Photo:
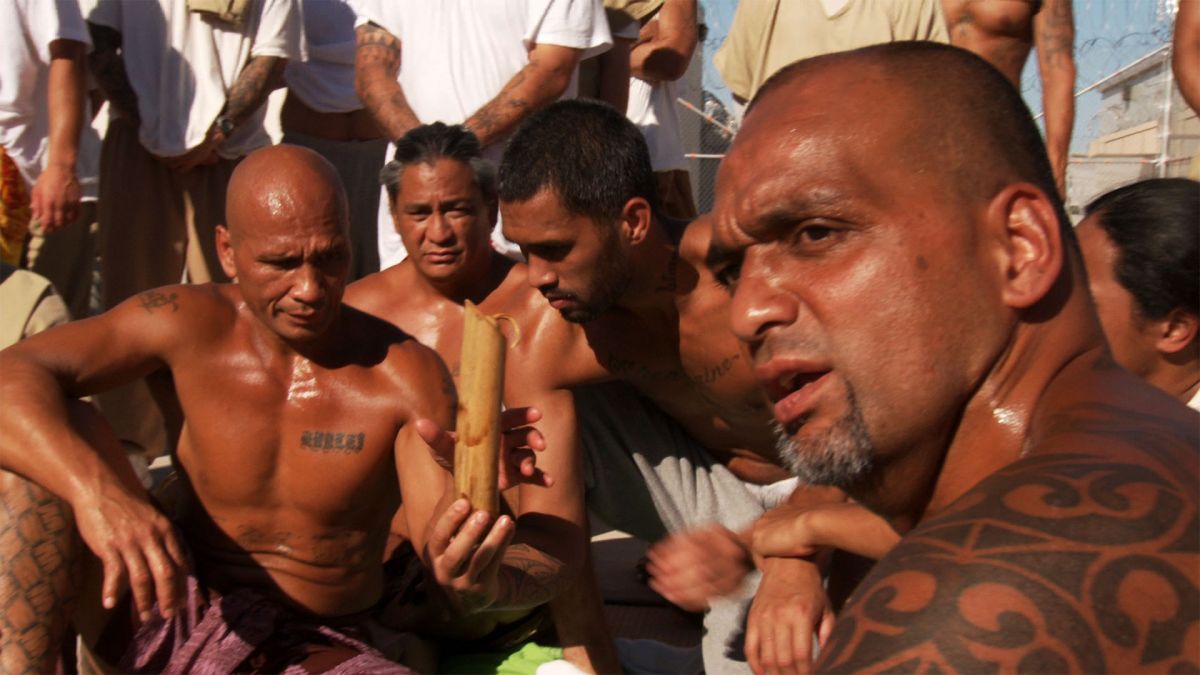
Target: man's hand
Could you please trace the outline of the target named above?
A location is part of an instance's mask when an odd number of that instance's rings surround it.
[[[490,515],[482,510],[472,513],[467,499],[457,499],[430,526],[426,548],[426,562],[439,585],[447,595],[451,605],[459,612],[467,614],[488,608],[497,600],[499,589],[498,574],[505,549],[511,540],[515,530],[515,524],[509,516],[501,516],[492,524]]]
[[[708,608],[711,599],[735,592],[753,567],[749,547],[737,534],[722,526],[714,526],[673,535],[655,545],[649,549],[647,570],[651,577],[649,586],[671,602],[689,611],[702,611]]]
[[[748,614],[744,651],[750,666],[757,675],[811,672],[813,659],[812,640],[815,632],[819,643],[823,645],[832,630],[834,617],[828,603],[817,564],[805,560],[785,558],[767,558],[762,567],[763,577]]]
[[[50,164],[42,173],[35,184],[31,194],[31,206],[33,219],[39,222],[45,234],[51,234],[74,222],[78,215],[81,196],[80,186],[73,168],[62,164]]]
[[[181,173],[189,171],[199,166],[207,166],[217,163],[221,158],[217,151],[227,138],[214,124],[208,131],[204,140],[201,144],[181,155],[172,157],[160,157],[160,162],[170,169]]]
[[[503,410],[500,419],[501,433],[500,469],[498,473],[498,489],[502,491],[519,484],[529,484],[544,487],[554,485],[554,478],[537,467],[535,453],[545,450],[546,444],[541,432],[531,425],[541,419],[541,412],[532,406]],[[456,437],[454,432],[444,430],[436,423],[426,418],[415,421],[417,434],[429,445],[438,464],[449,471],[453,471],[453,461]]]
[[[80,536],[102,562],[104,570],[101,602],[106,609],[115,607],[127,584],[131,588],[135,605],[143,621],[149,619],[156,597],[160,613],[165,617],[171,617],[182,598],[187,569],[186,561],[170,521],[146,499],[141,499],[119,489],[88,500],[81,500],[72,505]]]

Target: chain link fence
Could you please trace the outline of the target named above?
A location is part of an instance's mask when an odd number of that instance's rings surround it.
[[[1083,207],[1098,195],[1119,186],[1153,176],[1186,176],[1200,145],[1200,120],[1183,101],[1170,73],[1170,44],[1178,0],[1073,0],[1076,28],[1076,117],[1067,177],[1066,205],[1073,219],[1081,218]],[[698,209],[702,213],[712,209],[717,168],[736,132],[741,111],[712,65],[712,57],[720,47],[731,24],[737,0],[701,0],[702,18],[705,28],[678,101],[682,135]],[[1031,54],[1022,78],[1022,94],[1040,123],[1042,119],[1042,93],[1035,52]]]

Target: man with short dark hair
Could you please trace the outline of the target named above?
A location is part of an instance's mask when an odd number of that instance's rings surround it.
[[[652,543],[673,535],[650,551],[651,586],[671,601],[692,610],[707,610],[703,655],[708,672],[734,672],[748,668],[740,639],[747,603],[757,580],[751,559],[748,529],[765,511],[791,499],[804,506],[841,497],[798,489],[782,468],[769,425],[769,411],[724,317],[728,301],[702,265],[711,226],[706,218],[685,225],[659,216],[649,153],[638,128],[608,106],[588,101],[561,101],[533,114],[508,144],[500,171],[500,202],[505,236],[520,246],[527,260],[489,300],[491,310],[513,316],[523,331],[516,357],[539,366],[507,377],[508,402],[542,409],[547,443],[544,466],[562,480],[556,488],[538,493],[536,508],[582,525],[582,505],[574,504],[571,490],[586,488],[588,507],[608,524]],[[761,584],[774,589],[750,610],[748,635],[774,624],[810,636],[831,619],[816,567],[806,560],[773,560]],[[808,643],[793,658],[806,663]]]
[[[1087,290],[1084,268],[1036,127],[1014,86],[986,62],[964,50],[925,43],[896,43],[802,61],[780,72],[761,90],[721,168],[709,267],[732,294],[731,327],[748,348],[760,384],[772,403],[782,451],[801,474],[842,488],[907,534],[854,593],[815,666],[819,672],[889,671],[1186,672],[1200,668],[1200,543],[1196,538],[1200,476],[1196,413],[1113,364]]]
[[[1197,283],[1200,274],[1200,183],[1182,178],[1144,180],[1106,193],[1086,206],[1087,217],[1076,228],[1099,318],[1117,363],[1193,408],[1200,409],[1200,287]]]

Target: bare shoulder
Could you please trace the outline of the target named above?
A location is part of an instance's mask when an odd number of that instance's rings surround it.
[[[1071,429],[1054,431],[1027,456],[988,477],[945,511],[910,532],[861,585],[840,619],[821,659],[820,671],[900,670],[1066,672],[1195,672],[1200,666],[1200,522],[1197,515],[1197,443],[1194,425],[1189,435],[1176,423],[1175,414],[1139,425],[1103,420],[1106,410],[1074,418]]]
[[[597,376],[601,372],[581,326],[565,320],[527,280],[527,268],[522,262],[514,265],[502,283],[481,306],[481,310],[491,315],[501,315],[511,322],[515,332],[510,337],[506,381],[527,384],[537,381],[550,385],[565,386],[581,383]]]
[[[390,307],[394,306],[403,296],[396,292],[397,287],[402,287],[408,270],[412,266],[403,262],[386,269],[366,276],[348,285],[343,296],[343,303],[373,315],[386,318]]]

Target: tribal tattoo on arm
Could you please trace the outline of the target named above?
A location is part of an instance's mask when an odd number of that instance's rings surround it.
[[[816,668],[820,672],[1195,672],[1200,669],[1195,641],[1200,631],[1200,529],[1194,496],[1151,464],[1100,458],[1092,453],[1032,455],[989,477],[950,508],[911,532],[873,571],[842,614]]]
[[[52,672],[69,625],[77,592],[75,585],[82,575],[82,543],[75,530],[73,516],[69,505],[43,488],[13,473],[0,471],[0,673],[37,673]]]
[[[482,146],[486,147],[503,138],[534,110],[555,100],[565,91],[578,62],[581,51],[552,45],[542,45],[534,48],[529,54],[529,62],[503,86],[499,94],[472,115],[464,124],[478,136]]]
[[[117,114],[135,124],[140,124],[137,96],[129,80],[120,49],[122,42],[121,34],[113,28],[88,22],[88,28],[94,46],[88,57],[88,64],[99,88]]]
[[[1074,49],[1075,32],[1071,0],[1046,0],[1045,5],[1034,19],[1034,32],[1043,92],[1043,107],[1045,115],[1047,150],[1060,191],[1064,188],[1070,138],[1072,133],[1075,115],[1074,89],[1076,76]]]
[[[252,57],[239,74],[228,94],[224,113],[235,125],[243,122],[263,105],[271,91],[282,84],[282,76],[286,63],[286,59],[275,56],[260,55]]]
[[[371,23],[356,28],[355,85],[356,92],[374,119],[391,139],[398,139],[420,123],[410,106],[397,80],[401,59],[401,42],[388,31]]]

